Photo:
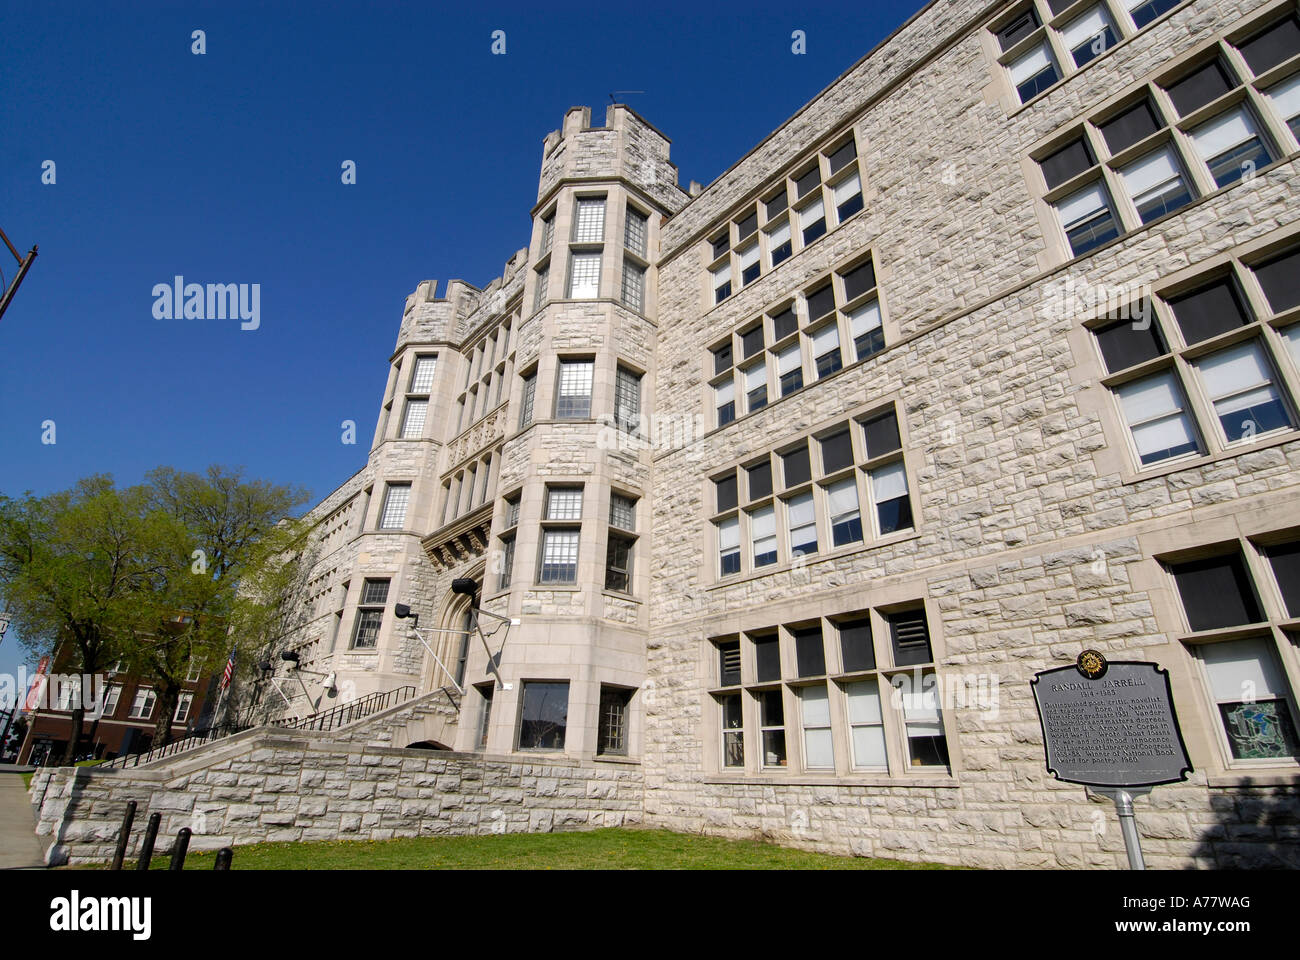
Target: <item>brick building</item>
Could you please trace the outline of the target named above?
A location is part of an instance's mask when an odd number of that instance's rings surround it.
[[[332,673],[357,696],[408,685],[455,694],[430,743],[462,753],[640,766],[645,822],[676,829],[767,836],[821,849],[989,866],[1122,864],[1118,831],[1098,832],[1095,800],[1047,775],[1029,678],[1092,647],[1115,659],[1155,660],[1167,669],[1195,773],[1138,805],[1152,865],[1296,862],[1300,667],[1300,178],[1300,31],[1294,2],[1171,0],[938,1],[928,5],[707,187],[681,190],[666,136],[624,105],[610,106],[601,125],[579,107],[545,140],[532,234],[490,285],[424,282],[406,301],[367,465],[312,510],[320,531],[294,646],[308,675]],[[505,685],[495,682],[453,578],[474,579],[481,608],[521,622],[482,621]],[[414,609],[445,671],[393,613],[399,602]]]

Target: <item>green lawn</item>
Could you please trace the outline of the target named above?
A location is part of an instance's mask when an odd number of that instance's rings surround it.
[[[404,839],[377,842],[347,841],[304,843],[267,843],[235,847],[232,868],[249,870],[432,869],[833,869],[946,869],[937,865],[828,855],[795,850],[757,841],[739,841],[645,829],[611,828],[577,832]],[[190,853],[185,869],[212,869],[215,853]],[[150,867],[166,870],[170,858],[155,855]]]

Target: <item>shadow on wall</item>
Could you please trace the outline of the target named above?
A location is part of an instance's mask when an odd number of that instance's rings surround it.
[[[1203,832],[1194,854],[1199,862],[1221,869],[1300,869],[1300,775],[1283,785],[1257,785],[1248,777],[1230,791],[1214,791],[1210,799],[1216,821]]]

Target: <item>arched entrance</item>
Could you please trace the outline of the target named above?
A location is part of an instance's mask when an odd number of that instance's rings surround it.
[[[431,689],[449,686],[448,672],[458,686],[464,687],[467,660],[475,628],[475,615],[473,611],[479,601],[485,564],[480,564],[463,576],[475,580],[476,588],[474,596],[452,593],[449,588],[444,596],[438,627],[445,632],[438,633],[435,648],[446,669],[446,673],[435,663],[431,664]]]

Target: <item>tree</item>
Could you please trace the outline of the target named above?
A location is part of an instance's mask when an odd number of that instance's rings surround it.
[[[0,587],[23,642],[39,655],[65,643],[72,653],[65,666],[82,675],[94,675],[124,648],[140,626],[139,598],[157,583],[160,573],[156,551],[150,548],[152,536],[143,490],[117,491],[110,476],[98,475],[81,480],[73,489],[38,498],[29,494],[19,501],[0,496]],[[61,762],[69,764],[75,759],[84,720],[84,696],[73,701],[70,737]]]

